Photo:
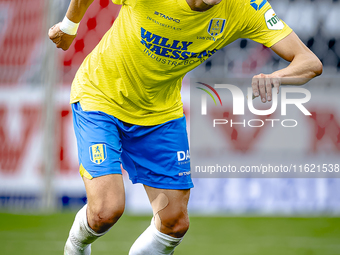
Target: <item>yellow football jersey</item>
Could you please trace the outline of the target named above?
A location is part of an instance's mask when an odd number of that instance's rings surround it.
[[[160,124],[183,116],[183,112],[180,92],[182,79],[185,74],[203,62],[217,51],[238,38],[249,38],[266,46],[270,47],[288,35],[292,31],[284,22],[279,19],[266,0],[222,0],[219,4],[204,12],[192,11],[185,0],[112,0],[116,5],[121,3],[122,7],[118,17],[111,28],[96,47],[86,58],[80,67],[73,82],[71,92],[71,103],[79,101],[84,111],[102,111],[128,123],[147,126]]]

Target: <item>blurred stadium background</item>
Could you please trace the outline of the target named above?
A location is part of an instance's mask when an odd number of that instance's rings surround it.
[[[47,37],[48,28],[63,18],[69,5],[69,0],[0,0],[0,213],[0,234],[1,254],[60,254],[74,215],[67,212],[79,209],[86,200],[84,187],[78,172],[77,149],[72,125],[71,110],[68,103],[71,82],[77,69],[86,55],[90,52],[113,23],[119,12],[119,6],[114,5],[108,0],[94,0],[81,23],[77,37],[67,52],[57,51]],[[340,179],[194,179],[195,185],[189,205],[190,213],[206,217],[192,217],[193,224],[186,240],[178,250],[179,254],[340,254],[339,238],[340,192]],[[303,41],[324,63],[324,77],[330,78],[330,87],[338,86],[340,75],[340,29],[338,18],[340,11],[340,0],[274,0],[270,2],[280,18],[293,28]],[[286,66],[286,62],[261,45],[243,38],[230,44],[185,77],[183,87],[183,99],[186,114],[190,115],[188,90],[190,77],[250,77],[261,72],[268,73]],[[126,254],[133,241],[147,226],[151,215],[151,209],[141,186],[126,181],[126,215],[108,237],[103,238],[94,250],[99,254],[112,254],[111,249],[116,249],[118,254]],[[327,125],[321,122],[308,124],[318,130],[312,136],[314,140],[305,139],[306,154],[316,152],[316,146],[322,145],[319,149],[327,148],[327,152],[340,157],[340,109],[329,107],[332,118],[331,135],[327,135]]]

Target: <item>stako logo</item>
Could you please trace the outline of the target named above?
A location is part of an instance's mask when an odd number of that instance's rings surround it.
[[[96,144],[89,147],[90,159],[93,163],[97,164],[101,164],[106,158],[107,157],[106,146],[105,144]]]
[[[180,19],[173,18],[164,14],[160,13],[156,11],[155,10],[154,14],[168,20],[173,21],[177,23],[180,23]]]
[[[261,9],[267,2],[267,0],[250,0],[250,5],[257,11]]]
[[[225,27],[226,20],[225,19],[217,18],[212,18],[210,22],[208,28],[208,33],[212,36],[216,36],[222,33]]]

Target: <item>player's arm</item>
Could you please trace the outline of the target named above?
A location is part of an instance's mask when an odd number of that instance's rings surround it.
[[[272,46],[271,48],[274,52],[287,61],[292,62],[285,68],[268,75],[263,74],[255,75],[252,81],[253,92],[255,97],[260,95],[262,102],[270,101],[272,97],[272,86],[275,87],[274,93],[279,91],[279,85],[301,85],[306,83],[306,82],[322,73],[322,64],[315,54],[305,46],[294,32],[292,32],[286,37]]]
[[[63,21],[55,25],[50,28],[48,34],[50,39],[56,44],[57,48],[61,48],[66,51],[70,46],[76,36],[77,29],[79,24],[85,13],[88,8],[94,0],[71,0],[70,4],[65,17]]]
[[[291,85],[300,85],[304,84],[314,77],[321,75],[323,67],[321,62],[315,54],[307,47],[305,45],[293,31],[292,33],[271,47],[274,52],[284,59],[290,62],[289,66],[283,69],[277,71],[272,74],[281,78],[282,84]]]

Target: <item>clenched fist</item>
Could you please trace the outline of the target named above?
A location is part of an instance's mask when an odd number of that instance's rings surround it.
[[[77,35],[70,35],[65,33],[60,30],[60,26],[61,22],[55,25],[50,28],[48,34],[50,39],[55,43],[57,48],[60,48],[64,50],[65,51],[69,48],[73,41],[76,36]]]

